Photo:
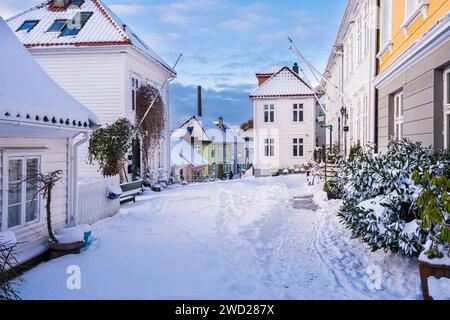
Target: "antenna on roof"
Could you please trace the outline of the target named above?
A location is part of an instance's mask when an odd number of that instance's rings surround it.
[[[141,126],[147,116],[149,112],[153,107],[157,99],[160,95],[162,90],[163,90],[167,83],[171,81],[172,80],[169,73],[169,75],[164,82],[161,87],[158,91],[152,102],[145,113],[140,122],[138,126],[139,127]],[[173,67],[172,68],[173,72],[175,69],[182,57],[182,54],[180,54]]]

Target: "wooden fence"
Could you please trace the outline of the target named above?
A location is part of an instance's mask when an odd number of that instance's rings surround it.
[[[78,211],[75,217],[75,224],[92,224],[105,218],[110,217],[119,212],[120,208],[120,199],[112,200],[108,199],[107,194],[107,187],[114,184],[119,184],[120,182],[119,176],[113,176],[115,177],[103,178],[81,178],[78,184]]]

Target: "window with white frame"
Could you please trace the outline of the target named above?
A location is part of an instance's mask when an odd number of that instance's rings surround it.
[[[349,71],[351,75],[353,73],[354,59],[354,54],[353,35],[351,35],[349,39]]]
[[[269,123],[274,123],[275,121],[275,109],[273,104],[268,104],[264,105],[264,122]]]
[[[380,20],[381,24],[380,28],[381,46],[381,52],[382,52],[391,44],[392,38],[392,0],[381,0],[381,10],[380,14],[381,14]]]
[[[369,51],[370,47],[370,19],[371,21],[370,12],[370,8],[368,2],[366,2],[365,5],[364,12],[365,10],[364,25],[364,52],[365,56]]]
[[[293,156],[296,157],[303,157],[304,155],[304,139],[302,138],[293,138]]]
[[[450,151],[450,68],[448,68],[444,73],[444,138],[445,148]]]
[[[139,88],[139,80],[136,78],[132,77],[131,80],[131,86],[132,110],[136,110],[137,101],[137,97]]]
[[[361,62],[363,55],[363,37],[362,20],[362,16],[358,17],[357,26],[357,59],[358,63]]]
[[[294,104],[293,107],[293,122],[303,122],[304,120],[304,105],[302,104]]]
[[[7,187],[4,194],[4,216],[1,217],[1,223],[0,230],[12,229],[33,223],[39,220],[40,216],[40,197],[37,186],[27,181],[35,174],[40,171],[40,156],[25,156],[12,154],[6,156],[4,175],[5,183]]]
[[[404,121],[403,116],[403,92],[399,92],[401,93],[397,93],[394,97],[394,137],[398,140],[402,139],[403,137],[403,125]]]
[[[265,156],[268,157],[274,157],[275,153],[275,149],[274,140],[273,138],[266,138],[265,141],[265,146],[264,144],[265,152]]]
[[[213,159],[216,155],[216,150],[215,146],[212,146],[211,149],[211,157],[213,157]]]
[[[361,139],[361,114],[362,110],[361,101],[359,98],[357,103],[356,120],[356,141],[360,141]]]
[[[363,144],[369,143],[368,142],[368,126],[369,128],[368,121],[368,107],[369,109],[368,102],[368,97],[366,94],[363,99],[363,110],[362,123],[363,129],[362,127],[363,132],[362,137]]]
[[[405,0],[405,6],[406,10],[405,15],[405,20],[409,18],[416,12],[419,7],[419,2],[420,4],[421,0]]]

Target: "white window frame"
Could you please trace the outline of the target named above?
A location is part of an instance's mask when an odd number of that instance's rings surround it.
[[[304,104],[302,103],[294,103],[293,106],[293,119],[292,119],[294,123],[303,123],[305,120],[305,111]],[[300,113],[302,116],[301,121],[300,118]],[[297,119],[295,120],[294,118],[296,117]]]
[[[392,33],[393,5],[392,0],[382,0],[381,4],[380,13],[380,37],[381,47],[379,52],[377,58],[381,59],[388,51],[392,52],[393,46],[392,37]]]
[[[296,137],[292,138],[292,156],[296,158],[301,158],[305,157],[305,139],[302,137]],[[297,148],[297,155],[295,155],[294,150],[295,145]],[[302,153],[300,156],[300,147],[302,147]]]
[[[22,188],[21,197],[21,224],[10,228],[8,227],[9,207],[8,199],[9,197],[8,193],[9,189],[9,161],[12,160],[18,159],[22,160],[22,175],[26,169],[26,159],[38,159],[38,170],[42,172],[42,151],[27,150],[19,151],[3,150],[3,158],[2,197],[2,214],[1,218],[2,220],[1,231],[13,231],[21,229],[24,229],[35,226],[43,221],[42,215],[43,211],[43,205],[42,196],[39,194],[36,199],[38,202],[37,206],[38,210],[38,217],[32,221],[26,222],[26,183],[22,183],[21,188]]]
[[[132,111],[136,111],[137,105],[137,96],[139,88],[139,86],[141,83],[140,77],[134,74],[133,74],[130,79],[131,99],[131,109]]]
[[[413,23],[422,15],[423,19],[426,19],[428,15],[429,0],[405,0],[405,18],[403,24],[402,22],[401,28],[405,35],[408,36],[408,30]]]
[[[368,53],[370,49],[370,25],[371,20],[369,3],[367,2],[365,3],[364,12],[365,10],[364,17],[364,55],[366,56]]]
[[[403,92],[400,92],[394,95],[394,136],[397,140],[401,140],[403,137],[403,132],[404,116],[403,118],[404,110],[404,105]]]
[[[450,150],[450,91],[449,87],[450,85],[450,68],[449,68],[444,71],[443,79],[444,85],[444,99],[443,103],[444,119],[444,145],[447,150]]]
[[[368,120],[368,107],[369,109],[368,100],[369,102],[368,97],[366,94],[363,98],[363,113],[362,117],[363,125],[362,131],[363,129],[362,140],[364,145],[368,143],[368,129],[369,125]]]
[[[264,139],[264,156],[267,157],[275,157],[275,139],[273,138],[269,137]]]
[[[263,115],[264,119],[264,123],[275,123],[276,120],[275,115],[275,108],[274,104],[264,104],[264,113]],[[266,113],[267,115],[267,122],[266,119]]]

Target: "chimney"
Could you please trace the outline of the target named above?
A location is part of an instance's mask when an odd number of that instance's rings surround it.
[[[294,63],[293,69],[293,73],[294,72],[297,74],[299,74],[299,68],[298,63]]]
[[[216,125],[220,128],[223,128],[223,117],[219,117],[218,121],[218,125]]]
[[[258,86],[260,86],[269,79],[272,75],[257,75],[258,82]]]
[[[203,87],[199,86],[197,88],[197,113],[198,117],[202,117],[202,88]]]

